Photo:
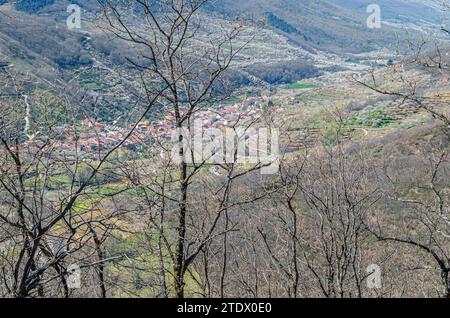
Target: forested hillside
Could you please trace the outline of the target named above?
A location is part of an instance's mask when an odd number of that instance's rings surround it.
[[[208,305],[188,306],[192,297],[207,305],[210,298],[232,299],[289,298],[450,298],[450,32],[434,15],[447,12],[434,1],[403,0],[381,1],[381,28],[368,27],[367,1],[315,0],[146,0],[102,1],[102,7],[95,0],[0,1],[0,298],[178,298],[184,310],[209,315]],[[81,5],[80,24],[67,23],[69,4]],[[169,306],[179,302],[161,301]]]

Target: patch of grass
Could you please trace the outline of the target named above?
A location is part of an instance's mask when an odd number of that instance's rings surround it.
[[[360,111],[352,113],[350,117],[345,120],[345,125],[350,127],[359,128],[383,128],[391,126],[399,121],[399,119],[391,115],[387,110],[389,103],[385,102],[375,104],[373,107],[368,107]]]
[[[116,194],[127,190],[127,186],[122,184],[113,184],[104,186],[98,188],[97,194],[101,196],[112,196]]]
[[[46,189],[49,190],[54,190],[63,189],[70,185],[71,180],[69,176],[68,175],[60,174],[56,174],[49,176],[46,183]],[[39,176],[33,176],[24,180],[24,184],[26,188],[32,189],[36,186],[41,189],[44,185],[44,181],[43,177]]]
[[[375,110],[365,114],[359,114],[355,116],[351,117],[344,122],[346,126],[356,127],[371,128],[382,128],[387,127],[396,122],[397,120],[387,114],[383,111],[379,110]]]
[[[294,83],[289,86],[290,89],[307,89],[316,88],[320,88],[320,85],[310,83],[306,83],[299,82],[295,83]]]
[[[117,254],[127,254],[126,258],[119,261],[113,262],[107,264],[108,271],[111,276],[122,279],[127,282],[127,289],[133,292],[130,294],[121,294],[122,297],[155,297],[160,292],[159,283],[157,283],[160,279],[160,259],[156,252],[158,248],[158,231],[155,229],[149,229],[122,239],[119,239],[113,247]],[[185,289],[186,294],[192,296],[198,295],[201,291],[194,279],[201,280],[200,275],[193,269],[191,269],[193,277],[188,272],[185,277],[186,284]],[[173,284],[173,277],[169,274],[173,269],[173,264],[166,246],[163,245],[163,251],[166,274],[166,279],[169,295],[174,296]],[[172,236],[176,236],[168,227],[164,232],[170,242]]]
[[[100,87],[97,83],[93,82],[83,82],[84,86],[89,89],[94,90],[99,90],[100,88]]]
[[[79,214],[90,211],[94,206],[96,204],[100,202],[102,200],[98,198],[85,198],[81,200],[77,200],[77,201],[73,206],[72,210],[75,214]]]

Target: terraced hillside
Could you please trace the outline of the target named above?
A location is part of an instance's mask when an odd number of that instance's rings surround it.
[[[395,96],[383,95],[366,88],[356,82],[351,76],[347,76],[343,83],[341,77],[337,84],[330,83],[318,85],[320,78],[311,82],[302,82],[295,86],[287,86],[279,92],[277,96],[273,97],[277,104],[276,116],[286,132],[282,135],[283,143],[288,152],[294,152],[306,148],[312,148],[325,142],[331,142],[336,136],[338,130],[340,139],[349,141],[362,139],[369,140],[375,140],[433,123],[434,119],[431,114],[414,103]],[[422,73],[411,70],[411,74],[422,78],[423,89],[431,96],[444,105],[449,99],[445,92],[448,86],[441,86],[437,93],[433,84],[435,79],[426,78]],[[388,72],[381,71],[386,81],[389,81]]]

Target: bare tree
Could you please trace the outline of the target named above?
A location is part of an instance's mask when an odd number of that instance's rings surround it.
[[[280,177],[281,186],[278,199],[284,209],[273,212],[274,224],[270,226],[278,228],[277,232],[259,229],[262,239],[273,262],[289,285],[287,293],[290,297],[308,296],[337,297],[364,297],[365,293],[363,284],[366,277],[365,268],[369,263],[368,233],[364,225],[368,211],[372,209],[379,198],[378,188],[370,182],[373,174],[363,150],[359,153],[351,153],[342,141],[342,125],[337,124],[335,138],[303,156],[284,163]]]
[[[97,186],[98,180],[113,160],[113,154],[124,145],[127,140],[133,133],[142,117],[151,109],[164,89],[145,105],[142,116],[119,141],[108,149],[103,149],[99,144],[96,158],[81,152],[78,137],[80,133],[76,114],[79,109],[74,109],[63,89],[58,91],[48,91],[31,96],[27,95],[37,85],[21,75],[5,73],[4,77],[4,91],[8,92],[2,99],[1,133],[0,137],[2,166],[0,171],[1,201],[2,210],[0,217],[3,250],[2,257],[2,281],[5,295],[17,297],[28,297],[36,294],[42,297],[46,295],[46,285],[59,280],[65,296],[70,296],[66,280],[67,259],[71,258],[73,263],[83,263],[85,267],[92,262],[92,255],[97,255],[98,259],[94,263],[101,273],[100,277],[101,294],[105,296],[103,268],[104,260],[100,247],[105,238],[115,226],[113,220],[125,212],[97,198],[101,195]],[[61,125],[54,113],[58,108],[67,118],[66,125]],[[30,111],[32,104],[37,115],[33,117]],[[63,144],[67,139],[71,140],[68,147]],[[84,177],[80,177],[83,169],[87,171]],[[64,182],[55,181],[59,176]],[[85,207],[82,202],[91,202]],[[55,294],[59,294],[58,287]]]
[[[182,146],[186,141],[181,131],[192,129],[194,115],[217,101],[217,90],[225,88],[221,84],[224,74],[246,43],[236,45],[236,41],[242,31],[241,27],[224,29],[215,36],[204,37],[199,18],[199,13],[207,0],[170,0],[160,1],[155,5],[150,1],[136,0],[134,1],[107,1],[104,7],[105,29],[131,45],[140,53],[141,59],[128,59],[140,72],[144,91],[147,96],[155,85],[166,85],[168,89],[159,100],[162,110],[173,113],[175,120],[175,128],[179,131],[177,142]],[[205,236],[199,240],[194,248],[188,243],[187,220],[189,213],[189,193],[193,178],[204,166],[203,160],[192,160],[193,164],[189,164],[184,159],[194,155],[186,152],[185,147],[179,146],[178,157],[183,158],[178,166],[178,177],[176,181],[177,197],[177,221],[176,232],[177,238],[173,255],[173,271],[175,296],[184,297],[185,276],[190,266],[204,246],[211,238],[221,215],[226,209],[226,205],[220,207],[209,228],[206,229]],[[165,205],[164,200],[160,204]]]
[[[448,178],[447,164],[448,158],[448,141],[450,137],[450,118],[448,96],[440,89],[440,85],[446,85],[450,69],[446,45],[443,37],[448,37],[449,31],[444,27],[431,39],[423,38],[419,41],[407,40],[407,47],[401,60],[385,70],[372,70],[364,79],[357,79],[358,83],[378,93],[393,96],[398,103],[404,107],[412,107],[424,111],[441,123],[435,132],[443,137],[441,141],[432,143],[422,155],[422,165],[427,161],[429,167],[425,171],[427,178],[419,178],[411,187],[415,188],[418,192],[417,196],[408,198],[401,192],[406,190],[401,187],[400,174],[391,172],[382,182],[393,186],[386,190],[386,195],[401,203],[408,216],[405,220],[380,221],[371,228],[373,232],[379,240],[399,243],[411,246],[427,254],[435,261],[439,268],[445,297],[449,297],[449,272],[448,209]],[[448,10],[448,3],[444,2],[443,10]],[[390,170],[388,162],[385,169]]]
[[[402,169],[393,169],[389,164],[385,167],[386,177],[383,182],[391,186],[386,189],[385,196],[400,204],[401,217],[397,216],[390,217],[386,215],[376,214],[369,227],[372,233],[381,241],[403,244],[423,253],[427,258],[416,255],[416,266],[427,270],[428,259],[432,260],[437,266],[444,297],[449,298],[450,271],[449,254],[449,233],[448,170],[448,153],[437,146],[422,158],[428,157],[428,162],[422,159],[420,163],[427,167],[425,176],[411,176],[417,179],[411,186],[409,193],[413,192],[417,194],[412,196],[406,192],[401,180]]]

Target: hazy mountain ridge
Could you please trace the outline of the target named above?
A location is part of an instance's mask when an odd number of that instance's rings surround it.
[[[264,23],[274,30],[286,36],[297,45],[310,50],[319,49],[342,53],[346,52],[359,53],[373,50],[392,44],[395,40],[395,34],[398,30],[385,26],[384,30],[369,29],[366,25],[367,14],[366,7],[374,1],[364,0],[251,0],[244,1],[232,0],[218,0],[210,3],[206,6],[207,10],[220,14],[230,19],[241,18]],[[442,20],[436,9],[440,5],[434,0],[424,1],[414,1],[397,0],[389,1],[383,0],[375,2],[381,6],[383,17],[389,20],[398,22],[419,23],[425,21],[429,23],[438,23]],[[65,0],[18,0],[16,8],[27,12],[43,14],[56,14],[60,11],[64,12],[65,7],[70,3],[80,4],[85,10],[94,10],[98,5],[98,0],[78,0],[69,2]]]
[[[369,0],[328,0],[329,2],[364,15],[369,4],[378,4],[381,9],[382,19],[405,22],[420,22],[422,21],[430,23],[441,23],[442,12],[439,10],[442,5],[442,1],[438,1],[432,0],[428,1],[406,0],[377,0],[376,2]]]
[[[292,83],[305,78],[321,75],[323,71],[327,72],[339,65],[340,69],[352,66],[345,60],[352,59],[351,53],[364,53],[397,43],[394,39],[396,29],[384,26],[382,30],[372,30],[366,27],[366,13],[357,11],[361,8],[355,6],[356,1],[339,5],[339,0],[250,0],[246,1],[228,0],[218,0],[206,5],[202,28],[207,32],[214,32],[216,25],[252,25],[258,28],[259,35],[249,46],[244,56],[230,75],[237,85],[258,85],[262,82],[273,84]],[[105,89],[111,89],[110,84],[119,81],[111,70],[127,73],[127,65],[125,57],[134,54],[130,48],[106,37],[92,27],[91,22],[98,4],[97,0],[78,0],[74,1],[60,0],[21,0],[17,2],[17,8],[28,12],[11,10],[9,4],[0,7],[0,28],[0,60],[15,64],[17,70],[34,74],[49,81],[71,79],[73,73],[85,68],[93,68],[97,70],[89,70],[79,82],[94,94]],[[72,3],[76,3],[82,6],[82,30],[70,31],[66,28],[67,6]],[[108,71],[110,80],[100,73]]]
[[[218,0],[211,9],[231,17],[242,16],[252,20],[261,21],[266,21],[271,28],[287,36],[291,41],[305,48],[312,49],[328,50],[339,53],[348,52],[358,53],[373,50],[388,44],[394,35],[393,30],[382,31],[368,29],[366,25],[366,16],[338,5],[322,0],[318,1],[306,0],[299,1],[295,0],[276,1],[272,0],[250,0],[245,2],[234,0]]]

